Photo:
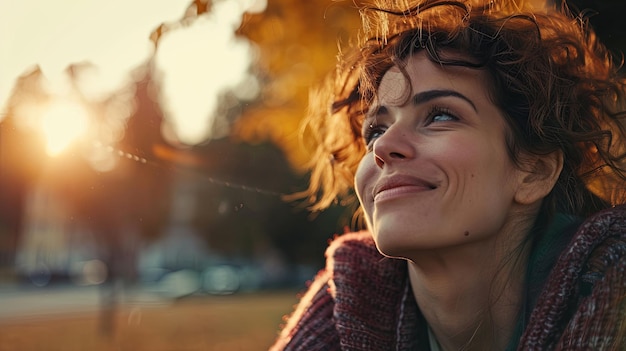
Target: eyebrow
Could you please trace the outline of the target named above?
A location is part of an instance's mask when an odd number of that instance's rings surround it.
[[[418,105],[438,98],[445,97],[454,97],[459,98],[465,101],[472,106],[473,110],[477,112],[477,109],[473,101],[464,95],[456,91],[452,90],[428,90],[414,95],[411,99],[414,105]]]
[[[445,97],[454,97],[459,98],[467,102],[474,110],[474,111],[478,112],[477,108],[473,101],[464,95],[454,90],[449,90],[444,89],[440,90],[430,90],[421,92],[414,95],[410,100],[415,105],[422,104],[438,98]],[[385,105],[379,105],[374,108],[374,110],[366,114],[366,119],[376,118],[375,116],[387,113],[388,109]]]

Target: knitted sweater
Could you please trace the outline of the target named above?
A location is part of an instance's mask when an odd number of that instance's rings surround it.
[[[536,246],[529,261],[529,287],[525,313],[519,318],[520,334],[512,339],[513,349],[524,350],[626,350],[626,207],[606,210],[591,217],[568,235],[564,225],[557,228],[565,231],[546,239],[544,245]],[[426,323],[415,302],[408,277],[406,261],[384,257],[377,250],[370,234],[366,232],[343,234],[334,240],[326,251],[327,265],[314,279],[272,347],[270,351],[287,350],[430,350]],[[549,254],[557,248],[556,255]],[[562,245],[563,237],[568,238]]]

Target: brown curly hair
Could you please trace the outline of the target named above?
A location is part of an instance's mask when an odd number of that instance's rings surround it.
[[[354,202],[353,178],[358,164],[366,151],[361,134],[363,116],[376,96],[377,88],[385,72],[392,66],[402,66],[404,58],[423,50],[431,60],[441,65],[458,65],[484,70],[490,78],[490,92],[493,103],[501,109],[508,125],[507,145],[510,156],[519,167],[523,167],[523,154],[547,154],[561,149],[564,157],[563,170],[553,190],[543,202],[544,210],[550,213],[558,211],[584,216],[613,204],[623,202],[626,173],[622,161],[625,157],[625,131],[621,121],[626,83],[618,74],[618,67],[613,56],[598,40],[584,18],[573,15],[564,4],[558,9],[533,10],[528,4],[510,1],[490,1],[484,6],[473,1],[427,0],[416,3],[408,1],[380,1],[360,7],[363,23],[362,40],[340,56],[336,72],[328,77],[324,85],[312,91],[306,130],[313,138],[316,149],[311,165],[312,171],[307,194],[313,210],[322,210],[340,199],[343,203]],[[458,61],[459,54],[467,59]]]

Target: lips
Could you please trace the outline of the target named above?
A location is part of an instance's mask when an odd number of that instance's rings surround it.
[[[419,178],[405,175],[399,175],[397,176],[393,176],[380,180],[375,186],[373,190],[373,196],[374,200],[380,200],[384,198],[392,197],[404,194],[432,190],[436,188],[435,184],[426,181]]]

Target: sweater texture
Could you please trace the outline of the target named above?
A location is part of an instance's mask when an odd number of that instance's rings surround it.
[[[626,207],[617,207],[603,211],[572,227],[573,220],[558,220],[535,245],[529,259],[527,294],[525,305],[518,322],[518,332],[511,341],[510,350],[626,350]],[[332,241],[326,252],[327,264],[310,284],[293,313],[287,320],[271,351],[288,350],[411,350],[430,351],[427,323],[420,312],[412,293],[405,260],[385,257],[378,252],[369,232],[346,233]]]

